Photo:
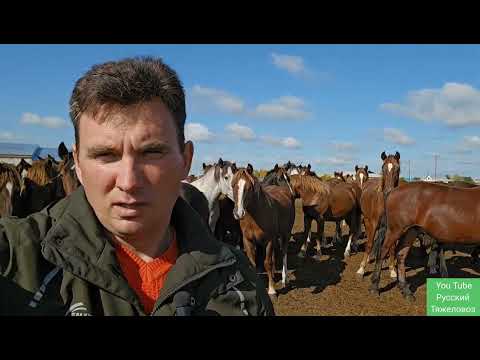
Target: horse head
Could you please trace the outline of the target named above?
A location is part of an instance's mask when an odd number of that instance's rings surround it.
[[[233,200],[235,204],[233,212],[235,220],[241,220],[246,214],[246,210],[254,194],[259,191],[260,183],[253,174],[253,166],[249,163],[246,168],[238,168],[232,180]]]
[[[365,167],[359,167],[357,164],[355,167],[355,173],[356,171],[355,178],[361,188],[363,188],[363,184],[367,181],[369,177],[368,167],[366,164]]]
[[[381,159],[383,160],[382,171],[382,188],[384,193],[389,191],[398,186],[400,171],[400,153],[397,151],[394,156],[390,154],[387,156],[385,152],[381,152]]]

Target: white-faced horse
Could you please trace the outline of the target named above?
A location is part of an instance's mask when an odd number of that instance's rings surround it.
[[[236,168],[235,164],[228,161],[224,161],[220,158],[218,162],[207,169],[204,175],[198,179],[190,183],[203,193],[207,199],[209,207],[209,226],[213,233],[215,230],[215,226],[219,216],[219,197],[223,194],[233,200],[233,194],[231,184]]]

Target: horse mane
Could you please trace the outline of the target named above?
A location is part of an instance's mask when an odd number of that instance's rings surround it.
[[[22,180],[21,182],[21,177],[16,168],[14,165],[6,163],[1,163],[0,166],[0,189],[4,187],[9,181],[13,182],[13,185],[19,189],[21,188]]]
[[[46,163],[45,161],[35,161],[32,165],[27,171],[27,173],[26,177],[28,178],[39,185],[45,185],[51,182],[51,179],[45,167]]]
[[[314,176],[304,175],[290,175],[290,182],[293,188],[299,185],[307,191],[318,192],[326,192],[329,188],[328,184],[322,181],[318,178]]]

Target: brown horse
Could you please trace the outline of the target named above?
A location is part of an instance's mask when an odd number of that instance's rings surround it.
[[[58,156],[62,159],[57,165],[57,170],[61,179],[64,191],[66,196],[72,193],[76,188],[80,186],[80,183],[78,179],[76,174],[73,153],[68,151],[68,150],[63,142],[61,142],[58,148]]]
[[[436,240],[439,244],[451,244],[474,245],[480,244],[480,235],[477,231],[480,225],[480,187],[468,188],[451,187],[443,185],[424,182],[415,182],[393,189],[385,200],[385,210],[382,216],[382,222],[374,246],[374,251],[378,254],[372,279],[371,292],[378,294],[381,269],[380,263],[393,248],[396,255],[398,266],[398,285],[404,297],[410,300],[415,299],[406,281],[405,272],[405,260],[418,231],[423,231]]]
[[[364,185],[368,180],[369,178],[368,165],[365,165],[365,167],[359,167],[357,164],[355,167],[355,177],[354,181],[356,181],[362,191],[364,186]]]
[[[360,207],[358,200],[360,190],[356,184],[348,184],[343,182],[333,185],[311,176],[293,175],[290,178],[290,184],[296,197],[301,198],[303,203],[304,221],[305,225],[304,234],[304,242],[300,253],[300,257],[304,257],[309,252],[305,245],[309,243],[311,219],[315,219],[318,224],[318,233],[322,238],[322,243],[325,244],[324,225],[324,221],[335,221],[345,219],[350,229],[349,240],[344,253],[347,258],[350,254],[351,246],[356,247],[356,243],[359,236],[361,227],[360,222],[361,218]],[[315,257],[318,259],[321,254],[321,246],[320,239],[317,238],[317,250],[319,253]]]
[[[20,162],[16,165],[16,168],[18,172],[22,178],[26,176],[28,170],[31,166],[23,157]]]
[[[287,248],[295,218],[294,200],[289,190],[282,186],[263,186],[253,174],[253,166],[249,163],[247,167],[238,169],[233,178],[232,183],[235,206],[234,213],[235,218],[239,219],[242,231],[244,248],[249,259],[254,268],[256,268],[256,244],[266,248],[264,264],[268,277],[268,293],[273,296],[276,294],[274,283],[275,251],[279,250],[283,259],[282,284],[286,287],[287,277]]]
[[[400,163],[400,154],[398,151],[393,155],[387,155],[382,151],[381,158],[383,162],[382,169],[382,178],[369,180],[363,184],[360,202],[367,238],[364,255],[357,274],[363,277],[367,265],[371,254],[372,247],[381,217],[384,211],[384,198],[389,192],[399,185]],[[395,279],[397,275],[395,270],[394,257],[390,256],[390,276]],[[367,174],[368,177],[368,169]]]
[[[23,189],[21,178],[15,166],[10,164],[0,163],[0,217],[11,216],[22,216],[22,205],[20,195]]]

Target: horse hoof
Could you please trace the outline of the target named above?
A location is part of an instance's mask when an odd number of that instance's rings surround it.
[[[311,258],[314,260],[320,262],[321,260],[321,254],[316,254]]]
[[[414,300],[416,300],[414,295],[412,294],[407,294],[406,296],[405,294],[405,299],[409,302],[411,303],[416,301]]]
[[[380,296],[380,292],[379,289],[374,288],[370,288],[369,291],[370,294],[375,295],[379,297]]]

